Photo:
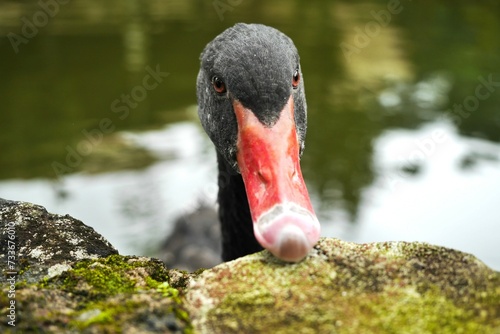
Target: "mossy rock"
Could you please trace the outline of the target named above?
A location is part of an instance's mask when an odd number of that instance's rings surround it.
[[[358,244],[322,238],[306,259],[298,263],[283,263],[266,251],[251,255],[192,274],[176,270],[168,270],[160,260],[143,257],[117,255],[115,250],[104,238],[81,222],[69,216],[52,215],[36,204],[0,200],[0,216],[3,258],[0,268],[8,280],[7,293],[0,294],[0,308],[6,310],[15,301],[15,327],[11,327],[7,317],[0,325],[1,333],[314,333],[482,333],[500,333],[500,273],[493,271],[473,256],[455,250],[423,243],[391,242]],[[14,230],[18,262],[11,269],[5,256]]]
[[[306,259],[298,264],[282,263],[266,251],[223,264],[206,271],[195,280],[187,295],[187,299],[194,327],[199,333],[420,333],[500,333],[500,274],[490,269],[471,255],[445,248],[421,243],[392,242],[367,244],[355,244],[333,239],[322,239]]]
[[[16,322],[15,330],[25,333],[124,333],[173,333],[190,332],[191,328],[187,313],[182,304],[181,300],[189,274],[167,270],[161,261],[149,258],[112,255],[106,258],[83,260],[73,264],[70,269],[55,277],[44,279],[36,284],[23,283],[16,287]],[[4,323],[3,332],[15,332]],[[0,304],[7,302],[0,299]]]
[[[84,259],[104,257],[119,253],[107,240],[93,229],[79,220],[67,215],[50,214],[44,207],[31,203],[5,200],[0,198],[0,269],[4,274],[16,273],[16,281],[25,281],[29,283],[35,283],[47,276],[54,276],[69,268],[70,263]]]

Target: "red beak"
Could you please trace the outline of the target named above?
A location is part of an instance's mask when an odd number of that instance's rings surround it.
[[[278,121],[271,127],[262,124],[257,118],[252,111],[246,108],[238,101],[232,102],[238,123],[237,160],[244,181],[250,209],[254,226],[254,234],[259,243],[277,257],[283,260],[291,262],[298,262],[306,256],[319,239],[320,233],[320,226],[312,207],[306,186],[302,176],[299,161],[299,147],[294,118],[294,99],[290,97],[280,114]]]

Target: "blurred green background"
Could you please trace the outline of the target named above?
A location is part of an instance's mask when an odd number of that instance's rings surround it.
[[[182,154],[157,154],[146,145],[134,145],[119,135],[125,131],[139,134],[164,129],[165,125],[190,124],[197,129],[195,83],[201,50],[212,38],[236,22],[258,22],[278,28],[293,39],[299,51],[304,74],[309,116],[306,150],[302,160],[303,172],[327,235],[360,241],[394,238],[429,241],[473,252],[498,269],[500,265],[498,236],[500,231],[500,188],[486,185],[500,185],[500,4],[496,1],[229,1],[149,0],[67,1],[66,5],[55,0],[29,1],[0,1],[0,197],[37,202],[54,211],[72,214],[102,231],[105,225],[120,226],[133,216],[131,235],[139,232],[158,243],[157,229],[173,220],[180,210],[151,214],[173,205],[187,211],[185,204],[160,199],[184,192],[170,183],[152,192],[153,179],[141,184],[140,179],[160,163],[182,158]],[[121,181],[120,193],[144,188],[142,193],[109,204],[110,211],[120,207],[119,214],[98,215],[108,193],[92,187],[92,182],[110,185]],[[153,90],[141,89],[148,68],[169,72]],[[85,151],[87,138],[82,131],[95,134],[96,143],[70,167],[67,163],[69,149]],[[153,253],[151,242],[137,241],[123,251]],[[182,170],[173,177],[190,189],[195,187]],[[373,235],[369,230],[402,230],[406,233]],[[109,130],[100,137],[96,132],[104,118]],[[437,131],[447,137],[446,143],[436,141],[432,134]],[[204,136],[201,152],[214,153]],[[60,176],[54,169],[55,162],[68,167]],[[78,193],[92,191],[83,201]],[[453,234],[458,230],[466,231],[466,236]],[[134,95],[124,103],[123,95]]]

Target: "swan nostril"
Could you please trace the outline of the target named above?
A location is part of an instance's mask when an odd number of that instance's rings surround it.
[[[257,175],[260,181],[266,186],[269,184],[272,178],[272,176],[271,171],[267,168],[264,167],[257,171]]]
[[[288,171],[288,178],[292,181],[290,182],[295,183],[300,182],[301,176],[299,169],[298,170],[297,166],[293,165]]]

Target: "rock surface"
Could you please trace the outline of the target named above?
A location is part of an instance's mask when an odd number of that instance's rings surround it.
[[[471,255],[454,250],[422,243],[391,242],[366,244],[358,244],[323,238],[305,260],[296,264],[283,263],[264,251],[220,265],[204,272],[194,281],[187,294],[187,299],[194,327],[202,333],[296,333],[299,328],[302,333],[500,333],[500,273],[493,271]]]
[[[149,258],[120,256],[115,248],[92,228],[69,216],[50,214],[43,207],[29,203],[0,200],[0,217],[1,245],[0,264],[7,288],[0,296],[0,308],[8,312],[2,314],[0,333],[121,333],[174,333],[190,330],[187,314],[183,309],[179,293],[175,286],[184,287],[189,275],[168,270],[161,261]]]
[[[118,253],[116,249],[104,238],[90,227],[78,220],[68,215],[63,216],[49,213],[43,207],[29,203],[4,200],[0,198],[0,223],[1,239],[0,268],[5,272],[17,272],[19,275],[18,279],[33,283],[38,281],[46,276],[54,276],[68,268],[70,263],[78,260],[102,257]],[[9,249],[13,257],[12,261],[8,262]]]
[[[20,284],[16,289],[16,331],[23,333],[109,333],[179,333],[190,329],[188,316],[182,305],[178,289],[174,288],[175,283],[182,284],[188,278],[181,275],[170,274],[161,261],[148,258],[112,255],[105,258],[82,260],[74,263],[69,269],[58,276],[29,285]],[[1,296],[0,304],[2,304],[5,296]]]
[[[14,221],[17,242],[16,247],[23,261],[15,280],[8,280],[7,287],[16,295],[0,294],[0,308],[7,311],[14,300],[14,327],[8,324],[9,318],[4,316],[0,328],[1,333],[159,333],[449,333],[500,333],[500,273],[493,271],[473,256],[454,250],[422,243],[391,242],[366,244],[357,244],[323,238],[304,261],[296,264],[283,263],[265,251],[251,255],[194,274],[167,269],[162,262],[151,258],[117,255],[116,250],[92,229],[69,217],[49,214],[41,207],[31,204],[0,200],[0,219],[2,234],[2,269],[5,277],[11,277],[5,256],[10,227]]]

